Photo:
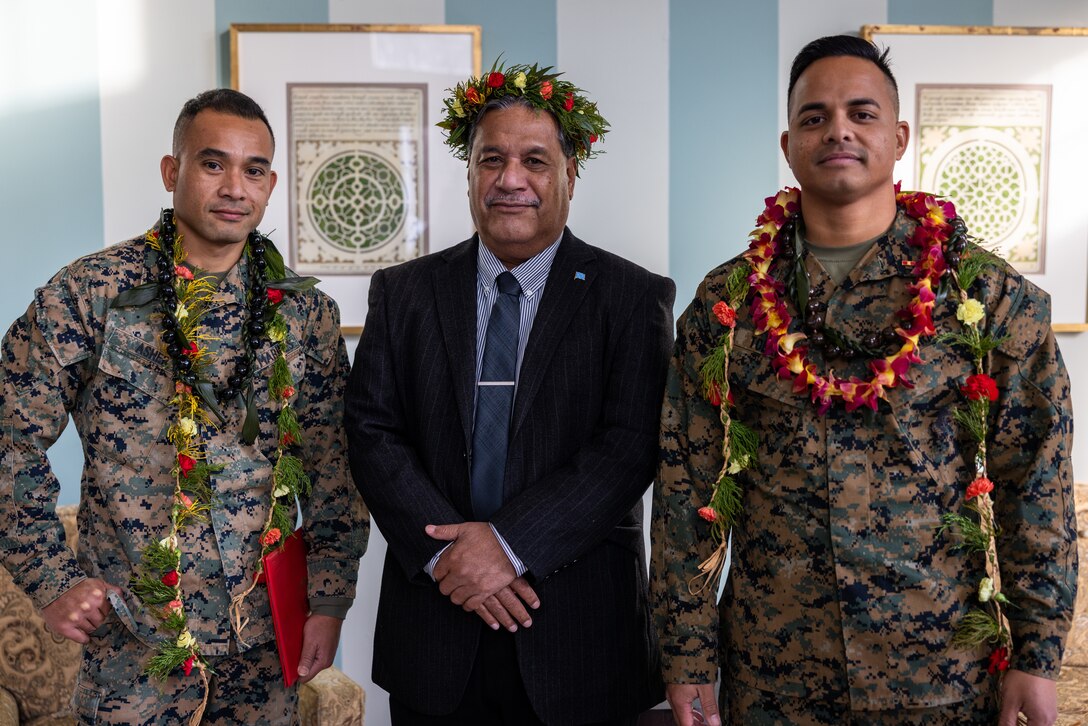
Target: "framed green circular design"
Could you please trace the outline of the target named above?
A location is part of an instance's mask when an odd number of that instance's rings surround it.
[[[324,162],[313,176],[307,194],[307,208],[314,228],[330,245],[351,252],[379,249],[397,240],[404,227],[407,215],[404,180],[399,170],[382,157],[362,150],[352,150],[335,155]]]

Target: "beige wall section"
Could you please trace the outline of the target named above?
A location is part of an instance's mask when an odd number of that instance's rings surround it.
[[[366,24],[443,24],[445,15],[445,0],[329,0],[329,22],[334,24],[341,23]]]
[[[882,24],[887,22],[887,0],[825,0],[815,3],[805,0],[778,0],[779,15],[778,50],[779,83],[778,104],[778,132],[785,130],[787,117],[786,98],[789,72],[794,57],[805,44],[819,37],[838,34],[857,34],[863,24]],[[797,184],[783,156],[778,153],[779,187]]]
[[[621,5],[613,0],[557,0],[558,69],[594,98],[612,127],[601,147],[606,153],[588,162],[576,186],[570,217],[570,229],[588,242],[618,254],[662,275],[668,272],[669,149],[668,42],[668,0],[629,0]],[[608,23],[587,22],[587,18],[609,18]]]
[[[184,3],[161,3],[138,0],[114,0],[98,3],[98,32],[104,235],[107,246],[143,232],[155,219],[159,209],[170,204],[170,196],[164,191],[159,170],[159,159],[169,152],[173,125],[183,102],[200,92],[216,85],[215,0],[188,0]],[[163,87],[174,89],[164,95]]]
[[[993,25],[1025,26],[1088,27],[1088,3],[1083,0],[1033,0],[1029,3],[1022,0],[993,0]]]

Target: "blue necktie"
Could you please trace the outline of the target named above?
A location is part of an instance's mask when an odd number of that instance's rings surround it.
[[[487,521],[503,504],[503,488],[512,406],[514,396],[520,321],[520,284],[510,272],[503,272],[495,279],[499,291],[488,320],[480,378],[477,388],[471,466],[471,499],[476,521]]]

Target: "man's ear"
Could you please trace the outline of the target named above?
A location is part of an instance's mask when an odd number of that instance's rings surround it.
[[[167,155],[161,158],[160,169],[164,186],[167,192],[174,192],[176,187],[178,172],[178,161],[173,155]]]

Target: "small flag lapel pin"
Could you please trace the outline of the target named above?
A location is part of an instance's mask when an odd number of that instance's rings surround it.
[[[580,281],[585,281],[586,277],[585,273],[581,271],[576,271],[574,274],[574,279]]]

